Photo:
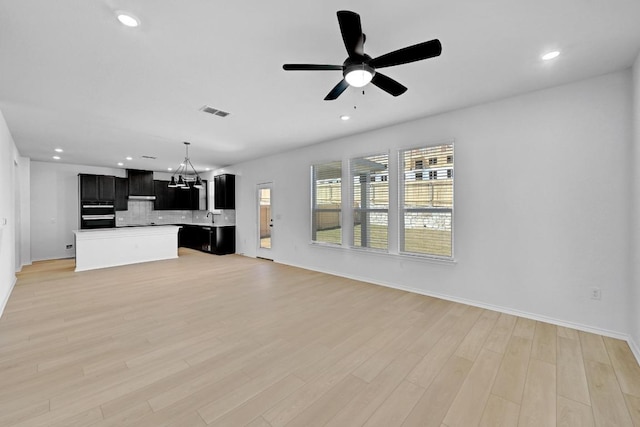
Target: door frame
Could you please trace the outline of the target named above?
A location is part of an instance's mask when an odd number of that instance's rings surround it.
[[[274,239],[273,226],[271,229],[271,235],[270,237],[271,241],[270,248],[261,248],[260,225],[261,218],[260,215],[260,191],[263,189],[270,189],[270,208],[271,218],[269,218],[272,227],[273,225],[273,182],[265,182],[257,184],[255,196],[256,204],[256,233],[255,235],[257,240],[256,251],[256,257],[273,260],[273,249]]]

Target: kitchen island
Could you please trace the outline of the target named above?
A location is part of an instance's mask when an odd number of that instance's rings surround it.
[[[82,271],[145,262],[176,258],[178,257],[178,233],[181,227],[173,225],[157,225],[159,226],[126,227],[84,230],[74,230],[76,250],[76,266],[75,271]]]

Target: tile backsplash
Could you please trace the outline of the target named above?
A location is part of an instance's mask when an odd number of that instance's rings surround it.
[[[157,211],[153,209],[154,204],[153,201],[131,200],[128,203],[128,210],[124,211],[116,211],[116,226],[142,225],[157,224],[168,224],[211,223],[211,215],[207,217],[208,211],[176,210],[163,210]],[[213,219],[215,224],[224,225],[235,225],[235,210],[216,210],[213,214]]]

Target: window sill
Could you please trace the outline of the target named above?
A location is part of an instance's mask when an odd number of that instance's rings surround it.
[[[424,263],[447,265],[456,265],[458,261],[454,258],[443,258],[434,256],[406,253],[391,253],[383,250],[348,246],[328,243],[317,242],[311,241],[309,246],[349,252],[356,254],[364,254],[384,257],[393,259],[414,261]]]
[[[310,246],[323,247],[333,249],[343,249],[342,245],[340,244],[329,243],[327,242],[310,241],[309,244]]]

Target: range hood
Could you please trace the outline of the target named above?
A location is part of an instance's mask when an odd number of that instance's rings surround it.
[[[137,195],[129,195],[128,198],[130,200],[137,200],[152,201],[156,200],[156,196],[154,195],[145,196]]]
[[[130,200],[137,200],[152,201],[157,199],[154,193],[154,189],[153,172],[151,171],[129,169],[127,170],[129,191],[128,198]]]

